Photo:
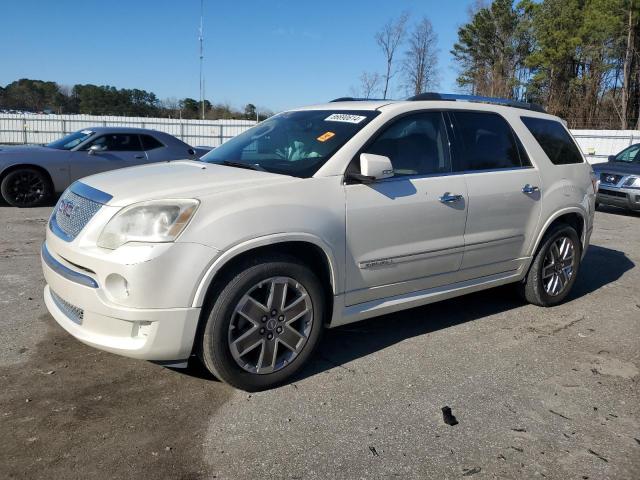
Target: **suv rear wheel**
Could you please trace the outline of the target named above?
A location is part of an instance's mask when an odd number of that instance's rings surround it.
[[[520,293],[529,303],[546,307],[557,305],[565,299],[575,282],[582,254],[580,241],[576,229],[566,224],[558,224],[546,233],[538,250],[526,278],[520,286]]]
[[[288,379],[306,363],[319,341],[323,329],[324,303],[323,287],[315,274],[296,258],[278,255],[262,259],[255,263],[242,265],[226,277],[231,280],[213,292],[215,299],[212,303],[199,343],[199,355],[206,368],[218,378],[238,388],[249,391],[263,390],[279,385]]]

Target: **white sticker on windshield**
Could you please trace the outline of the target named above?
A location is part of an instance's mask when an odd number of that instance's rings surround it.
[[[87,130],[83,130],[79,133],[81,133],[85,135],[90,135],[94,133],[93,131]]]
[[[340,114],[336,113],[332,114],[325,119],[325,121],[341,122],[357,124],[361,122],[367,118],[366,116],[355,115],[351,114]]]

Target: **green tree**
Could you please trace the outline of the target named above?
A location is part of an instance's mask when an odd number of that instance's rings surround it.
[[[245,106],[244,111],[244,117],[247,119],[252,120],[256,118],[256,106],[250,103]]]
[[[523,85],[527,83],[528,72],[524,63],[532,47],[526,19],[529,14],[529,5],[514,7],[512,0],[496,0],[487,7],[480,8],[473,14],[469,23],[459,28],[458,39],[451,52],[460,67],[460,73],[457,82],[460,87],[468,89],[474,94],[520,99],[524,94]]]

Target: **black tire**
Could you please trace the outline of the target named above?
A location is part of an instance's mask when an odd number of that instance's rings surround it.
[[[204,313],[206,322],[197,341],[196,350],[204,366],[219,379],[237,388],[247,391],[260,391],[280,385],[292,377],[310,358],[319,342],[324,328],[324,311],[325,295],[323,287],[316,275],[298,259],[283,255],[271,255],[241,265],[226,275],[213,290]],[[257,284],[275,277],[287,277],[299,283],[306,291],[311,302],[312,322],[304,344],[294,358],[282,368],[271,373],[256,373],[248,371],[241,367],[232,354],[230,345],[231,341],[230,324],[234,318],[240,318],[235,311],[236,307]],[[265,346],[260,346],[260,355],[265,354],[262,350]],[[276,347],[279,353],[281,347]]]
[[[582,253],[582,248],[580,240],[576,231],[572,226],[562,223],[560,223],[550,229],[544,236],[540,246],[535,255],[528,273],[525,279],[518,286],[521,297],[530,303],[538,306],[547,307],[555,306],[563,301],[569,293],[576,280],[581,259]],[[572,274],[569,279],[557,294],[552,294],[548,293],[543,282],[543,266],[550,249],[562,238],[568,239],[572,244],[574,251],[574,261],[572,267]]]
[[[0,192],[3,198],[8,204],[16,207],[27,208],[42,206],[50,199],[53,190],[51,181],[47,174],[38,169],[30,167],[18,168],[8,173],[3,179],[0,185]]]

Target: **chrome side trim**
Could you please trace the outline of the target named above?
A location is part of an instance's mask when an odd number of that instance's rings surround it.
[[[97,189],[76,180],[69,188],[71,191],[77,195],[101,204],[105,204],[113,198],[113,196],[107,193]]]
[[[62,264],[51,255],[46,246],[46,243],[43,243],[41,253],[43,261],[55,272],[68,280],[78,284],[92,288],[98,288],[99,286],[95,280],[89,276],[82,274],[71,269]]]
[[[382,266],[388,266],[396,264],[422,260],[428,258],[463,253],[464,245],[460,245],[456,246],[419,252],[369,260],[359,262],[358,265],[360,269],[364,269]]]

